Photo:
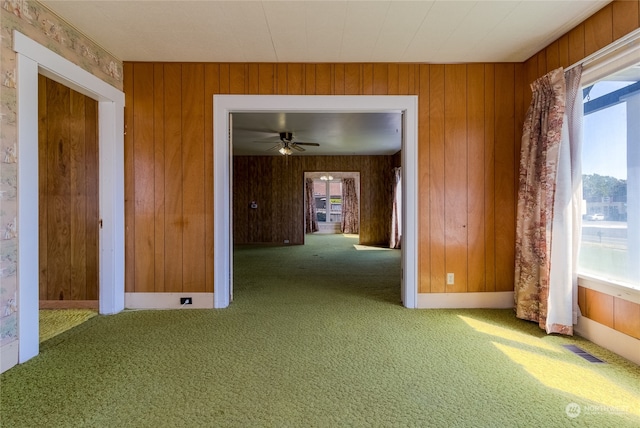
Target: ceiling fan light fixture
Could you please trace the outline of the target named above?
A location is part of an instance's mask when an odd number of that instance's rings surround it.
[[[285,146],[281,148],[280,147],[279,152],[283,155],[290,155],[292,154],[292,150],[287,146]]]

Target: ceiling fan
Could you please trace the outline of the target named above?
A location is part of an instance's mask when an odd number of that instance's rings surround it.
[[[294,141],[292,132],[280,132],[279,134],[280,142],[279,142],[267,151],[277,150],[283,155],[291,155],[294,149],[295,150],[302,152],[306,150],[302,147],[303,145],[310,146],[315,146],[317,147],[321,144],[314,143]]]

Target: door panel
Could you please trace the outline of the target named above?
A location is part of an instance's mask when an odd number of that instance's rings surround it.
[[[40,299],[63,301],[98,300],[98,149],[97,102],[43,76],[39,76],[39,190],[40,214],[39,233]]]

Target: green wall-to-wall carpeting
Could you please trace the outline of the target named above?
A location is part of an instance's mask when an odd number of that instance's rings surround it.
[[[126,311],[113,316],[98,316],[43,343],[39,356],[0,375],[0,425],[10,427],[130,427],[241,427],[432,426],[497,427],[572,426],[625,427],[640,426],[640,371],[637,366],[583,339],[545,334],[535,324],[516,319],[511,310],[407,310],[400,305],[400,251],[358,251],[352,246],[358,240],[338,235],[306,236],[307,245],[291,247],[240,247],[234,253],[234,303],[225,310]],[[562,344],[576,344],[604,360],[607,364],[592,364],[562,348]]]

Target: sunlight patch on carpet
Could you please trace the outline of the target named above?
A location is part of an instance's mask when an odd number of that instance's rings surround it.
[[[564,361],[560,358],[554,358],[538,353],[532,352],[496,342],[491,342],[513,361],[521,366],[532,376],[545,386],[559,390],[590,401],[605,408],[640,416],[640,409],[638,405],[638,397],[634,393],[620,386],[594,370],[577,363]]]
[[[390,248],[373,246],[369,246],[357,244],[353,244],[357,251],[358,250],[379,250],[386,251],[391,250]]]
[[[520,332],[511,328],[507,328],[491,324],[465,316],[459,315],[458,317],[468,324],[472,328],[479,332],[495,336],[504,339],[517,342],[526,345],[536,347],[557,353],[561,352],[559,348],[546,343],[539,338],[526,333]]]
[[[57,309],[53,310],[39,310],[39,325],[40,343],[41,343],[66,331],[81,324],[91,318],[97,315],[97,311],[89,309]]]

